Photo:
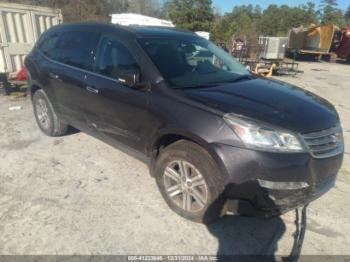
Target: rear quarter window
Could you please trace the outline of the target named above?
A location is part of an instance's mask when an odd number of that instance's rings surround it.
[[[97,44],[99,40],[99,34],[94,32],[81,31],[65,31],[46,36],[40,41],[38,45],[38,49],[45,55],[51,59],[72,66],[86,70],[92,70],[92,59],[94,54],[96,50]]]
[[[56,44],[58,39],[58,35],[56,34],[52,34],[50,35],[46,35],[41,39],[40,40],[37,47],[43,54],[52,59],[53,59],[56,52],[55,49]]]

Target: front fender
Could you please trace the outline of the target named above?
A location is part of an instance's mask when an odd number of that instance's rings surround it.
[[[158,134],[151,144],[151,157],[150,172],[153,177],[154,171],[153,173],[155,161],[158,155],[158,148],[159,142],[161,142],[163,138],[169,137],[169,138],[173,137],[177,141],[182,139],[191,141],[199,145],[205,149],[215,161],[222,174],[226,177],[228,176],[227,171],[221,157],[218,154],[217,148],[215,143],[208,143],[204,138],[197,135],[187,130],[183,130],[176,128],[164,128],[159,130]]]

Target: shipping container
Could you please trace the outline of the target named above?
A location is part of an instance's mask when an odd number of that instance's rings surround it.
[[[42,33],[51,27],[62,22],[62,15],[60,9],[55,9],[43,7],[18,4],[8,3],[0,3],[0,73],[9,73],[18,71],[23,65],[24,57],[28,54],[35,43]]]

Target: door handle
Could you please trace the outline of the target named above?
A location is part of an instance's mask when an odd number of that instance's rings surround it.
[[[59,79],[60,78],[59,75],[55,74],[51,72],[49,72],[49,77],[53,79]]]
[[[99,90],[90,86],[86,86],[86,90],[92,93],[97,94],[99,93]]]

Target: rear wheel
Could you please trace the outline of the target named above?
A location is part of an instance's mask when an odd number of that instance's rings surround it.
[[[181,140],[165,148],[160,154],[156,162],[155,172],[157,183],[163,197],[171,209],[183,217],[190,220],[207,224],[215,221],[220,216],[224,201],[223,196],[223,180],[214,161],[207,151],[198,145],[189,141]]]
[[[38,125],[42,132],[47,135],[52,137],[61,136],[67,133],[68,125],[62,121],[61,117],[56,113],[50,101],[45,92],[41,88],[34,93],[33,98],[33,104],[34,114]]]

